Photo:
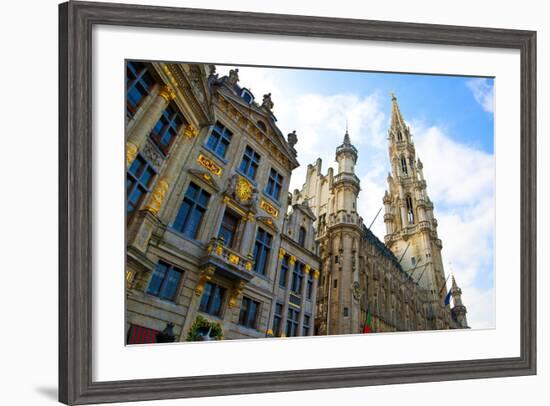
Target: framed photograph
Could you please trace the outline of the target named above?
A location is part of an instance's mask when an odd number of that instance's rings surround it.
[[[60,4],[60,247],[59,400],[68,405],[525,375],[536,374],[536,32],[528,31],[99,3],[71,2]]]

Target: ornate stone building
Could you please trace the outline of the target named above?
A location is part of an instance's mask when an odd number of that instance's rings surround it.
[[[316,334],[342,334],[362,332],[368,317],[372,320],[372,329],[377,332],[434,329],[467,328],[466,310],[461,301],[461,292],[453,278],[452,292],[454,308],[444,303],[447,293],[445,276],[441,254],[442,243],[437,234],[437,222],[433,214],[433,204],[428,197],[420,160],[416,160],[414,143],[397,105],[396,97],[392,96],[392,115],[389,133],[389,154],[392,171],[388,176],[389,191],[383,198],[387,231],[384,244],[363,224],[363,220],[357,210],[357,200],[360,190],[360,179],[354,174],[359,152],[351,143],[347,130],[342,144],[336,148],[337,173],[331,168],[323,176],[321,159],[308,166],[305,184],[302,189],[293,191],[293,203],[306,203],[317,218],[316,228],[321,264],[321,275],[317,297],[317,307],[315,324]]]
[[[127,124],[126,129],[127,207],[126,329],[128,344],[188,339],[199,319],[220,327],[225,339],[312,335],[319,268],[314,227],[315,216],[307,205],[290,202],[288,188],[292,170],[299,165],[296,159],[296,133],[291,133],[285,138],[277,126],[270,94],[264,95],[262,102],[258,104],[250,90],[239,86],[238,69],[231,70],[228,76],[219,78],[213,65],[191,64],[147,63],[133,61],[127,63]]]

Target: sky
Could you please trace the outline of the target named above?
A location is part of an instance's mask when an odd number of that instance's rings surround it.
[[[377,216],[387,184],[386,179],[390,168],[389,163],[387,138],[391,113],[391,91],[397,98],[401,112],[410,128],[416,148],[416,153],[423,163],[428,195],[434,204],[434,214],[438,221],[438,232],[443,244],[442,256],[446,275],[452,272],[463,293],[462,300],[468,311],[467,317],[470,327],[478,329],[495,327],[494,259],[495,199],[494,118],[494,80],[490,78],[385,73],[249,67],[239,67],[240,86],[248,88],[260,104],[264,94],[271,93],[277,124],[284,135],[295,130],[298,136],[297,150],[300,167],[293,171],[289,190],[301,189],[308,164],[321,157],[324,175],[329,167],[335,167],[335,148],[342,143],[347,124],[351,140],[360,153],[355,172],[362,182],[358,202],[358,211],[367,226],[374,220],[372,231],[383,241],[385,233],[383,212]],[[217,72],[221,77],[234,67],[217,65]]]

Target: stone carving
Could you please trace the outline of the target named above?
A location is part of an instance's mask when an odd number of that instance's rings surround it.
[[[294,148],[298,141],[297,135],[295,129],[294,131],[288,134],[287,137],[287,141],[291,148]]]
[[[230,69],[229,75],[227,78],[227,82],[230,86],[234,86],[239,82],[238,69],[232,69],[231,71]]]
[[[249,202],[253,195],[253,188],[251,184],[245,179],[239,176],[236,182],[234,190],[237,198],[242,202]]]
[[[142,149],[141,153],[144,157],[147,160],[151,163],[156,171],[159,172],[161,167],[164,160],[163,156],[157,148],[149,141],[146,141]]]
[[[273,109],[274,105],[274,104],[271,98],[271,93],[267,93],[269,94],[265,94],[263,97],[262,107],[270,111]]]

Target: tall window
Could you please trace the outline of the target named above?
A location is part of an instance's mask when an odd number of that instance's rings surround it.
[[[286,331],[285,333],[287,337],[291,337],[299,335],[298,334],[299,314],[300,314],[299,310],[291,308],[289,308],[288,311],[287,320]]]
[[[281,333],[281,324],[283,312],[283,304],[279,303],[276,303],[275,308],[273,323],[272,329],[275,336],[279,336]]]
[[[269,233],[262,229],[258,228],[254,250],[254,271],[263,275],[265,275],[271,248],[272,237]]]
[[[307,279],[306,284],[307,282],[306,289],[306,297],[309,301],[310,300],[312,299],[313,289],[313,272],[309,272],[308,276],[307,274]]]
[[[232,137],[232,133],[222,125],[218,121],[214,127],[207,141],[206,146],[217,155],[224,159]]]
[[[175,220],[173,224],[173,228],[190,238],[195,239],[197,235],[210,198],[210,194],[203,190],[194,183],[190,183],[183,200]]]
[[[218,237],[223,238],[224,244],[225,245],[231,248],[234,246],[236,233],[238,228],[239,221],[239,217],[231,212],[226,210],[223,217],[219,232]]]
[[[303,247],[305,246],[306,236],[306,230],[303,226],[299,228],[298,243]]]
[[[407,214],[407,219],[409,224],[413,224],[414,222],[414,216],[413,205],[412,200],[410,195],[409,194],[406,198]]]
[[[149,192],[149,188],[151,184],[152,180],[156,173],[152,166],[140,155],[137,156],[130,167],[127,174],[126,192],[127,194],[127,210],[128,216],[134,212],[139,206],[145,194]]]
[[[406,159],[403,155],[400,160],[401,162],[402,175],[407,176],[408,174],[407,164]]]
[[[155,82],[146,65],[140,62],[127,62],[127,108],[126,110],[128,118],[132,118],[145,97],[149,94]]]
[[[176,298],[177,291],[183,272],[175,267],[160,261],[156,266],[148,286],[147,291],[148,294],[167,300],[174,301]]]
[[[279,286],[282,288],[286,288],[287,284],[287,280],[289,269],[289,259],[288,255],[285,255],[282,260],[281,263],[281,269],[279,281]]]
[[[278,201],[279,199],[282,187],[283,177],[277,171],[272,168],[270,171],[268,182],[265,191],[265,193],[274,199]]]
[[[303,329],[302,336],[309,336],[311,320],[311,316],[306,314],[304,316],[303,325]]]
[[[397,139],[398,141],[402,141],[403,137],[402,139],[402,134],[400,130],[398,130],[397,133]]]
[[[226,289],[215,284],[208,282],[205,285],[199,308],[200,311],[215,316],[220,316],[223,300],[225,293]]]
[[[170,103],[164,111],[151,132],[150,136],[153,141],[165,155],[167,154],[180,128],[183,123],[183,119],[177,108],[174,104]]]
[[[295,293],[300,294],[301,292],[304,275],[304,264],[303,264],[298,261],[296,261],[294,265],[293,273],[292,275],[291,290]]]
[[[260,160],[260,155],[254,151],[251,147],[247,146],[244,153],[241,163],[239,167],[240,171],[251,180],[255,180],[255,178],[259,164]]]
[[[253,300],[247,297],[243,297],[239,317],[239,324],[249,328],[256,328],[256,322],[259,305],[259,302]]]

